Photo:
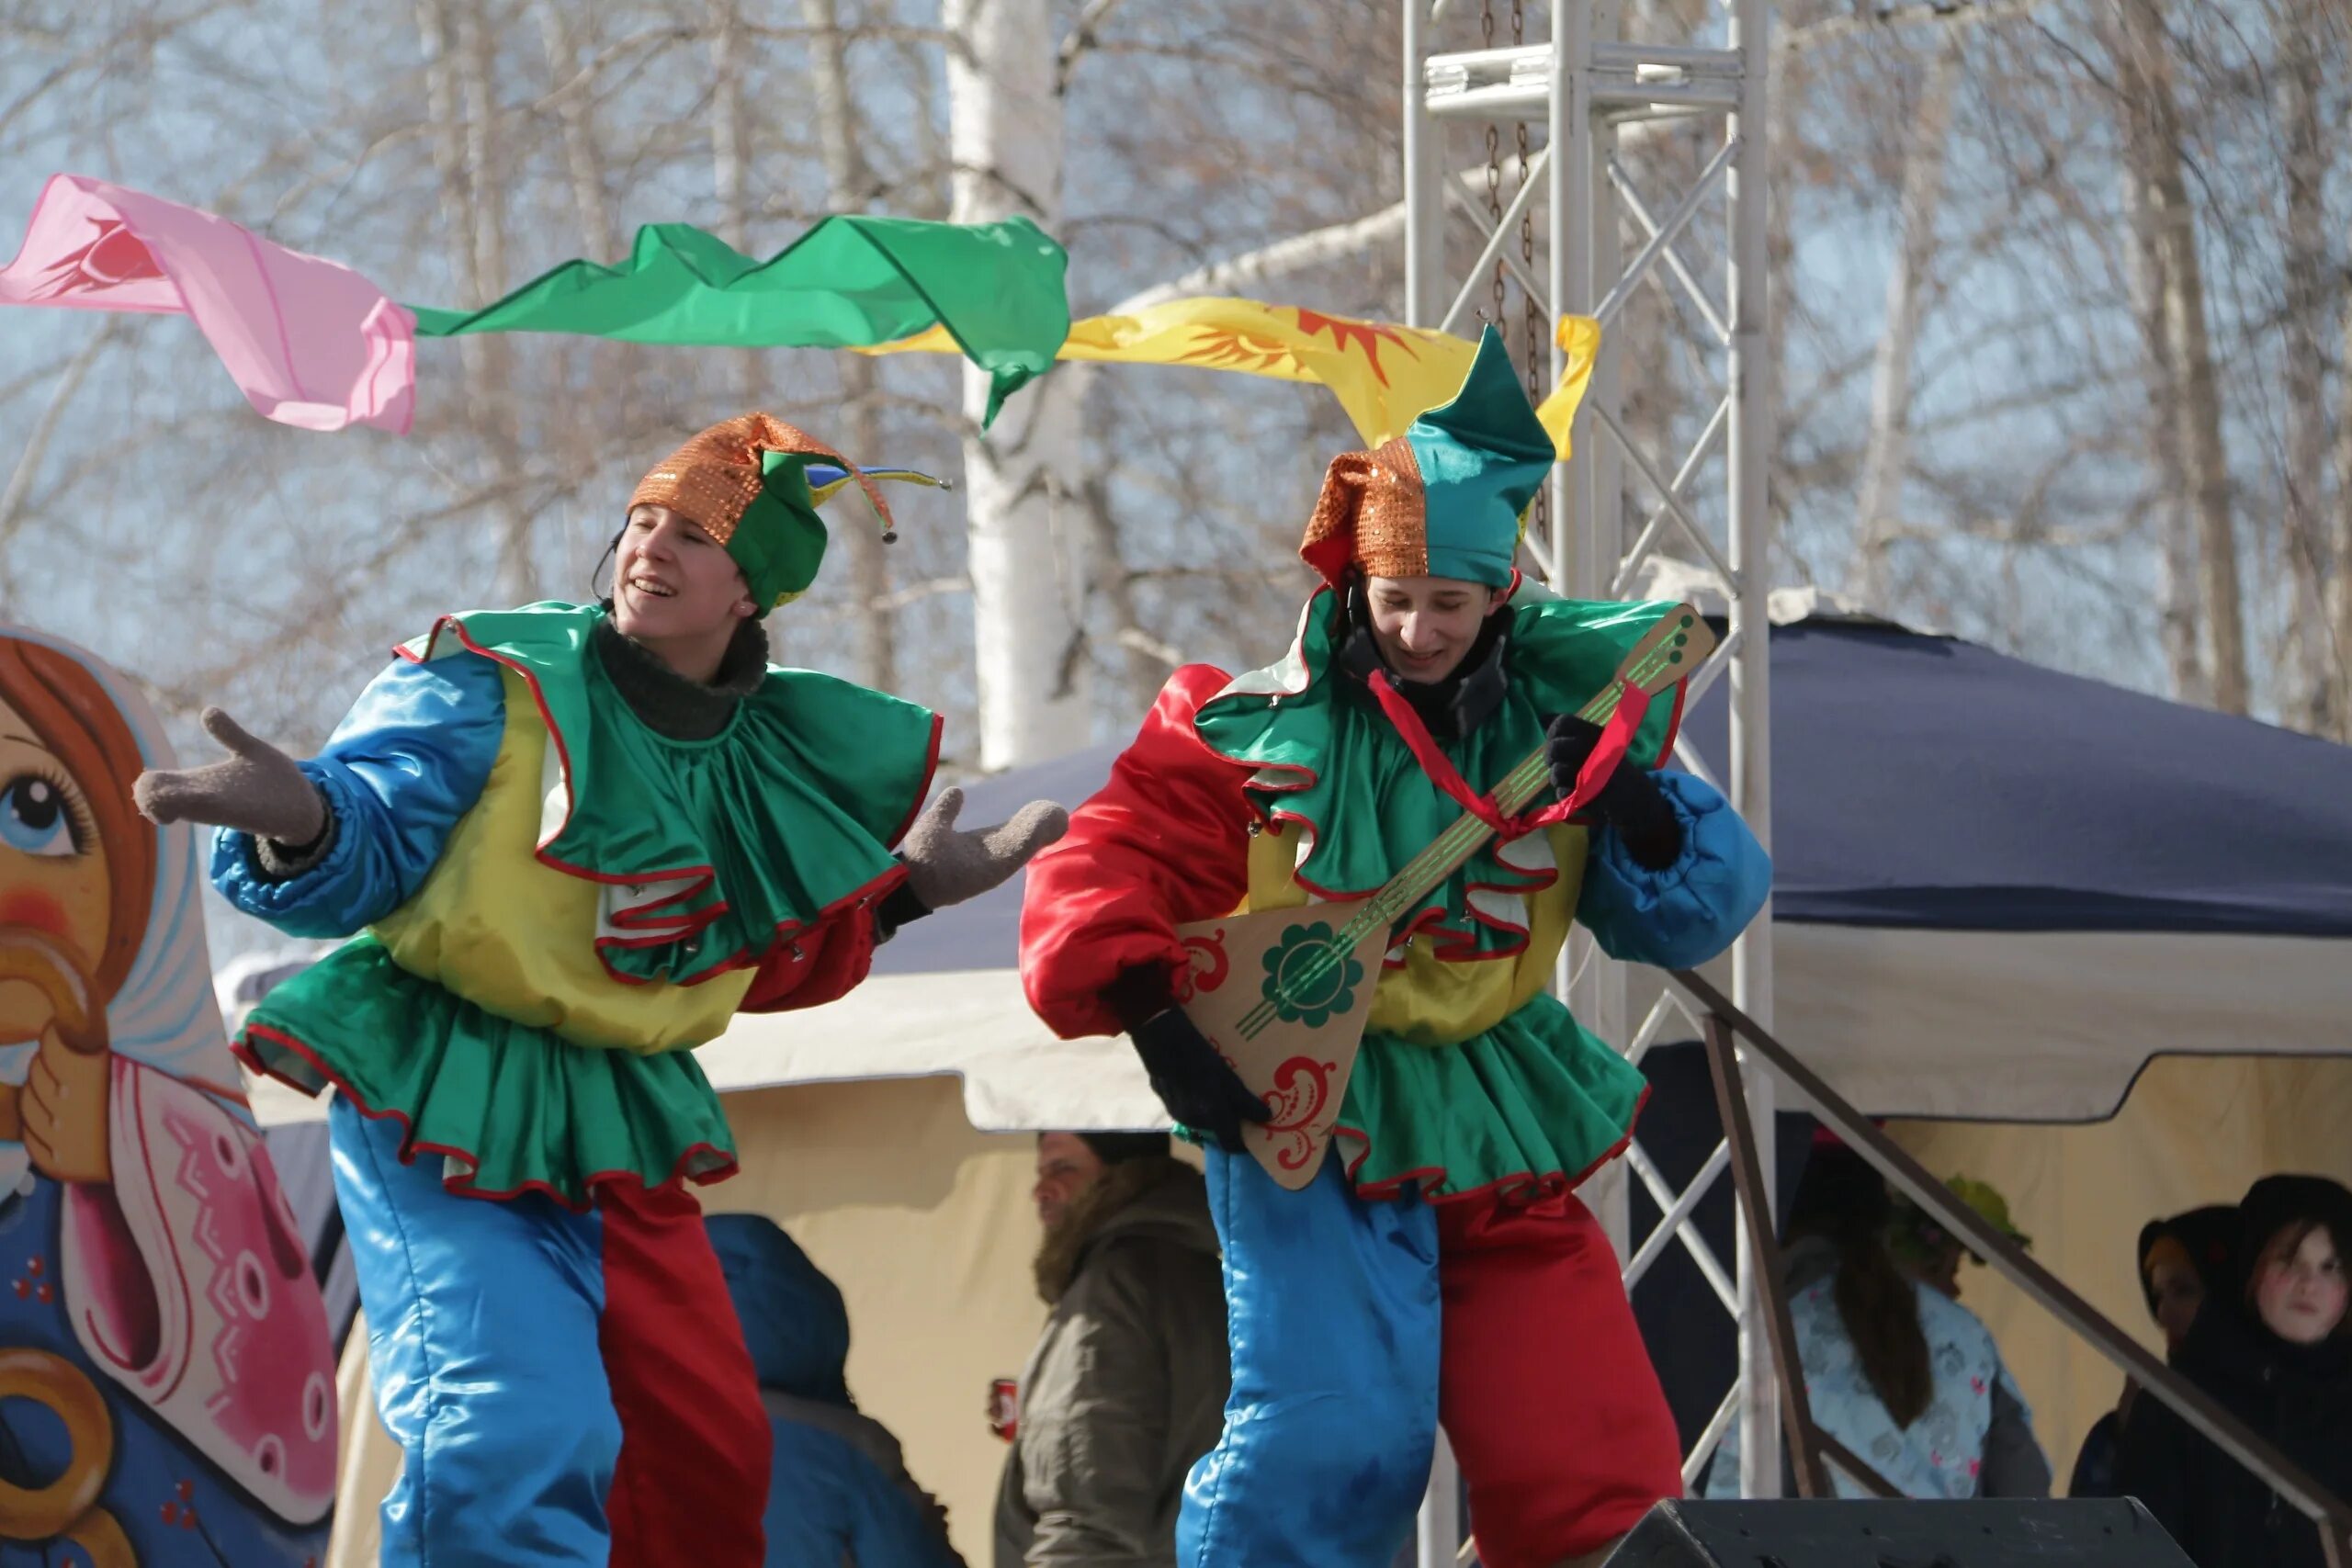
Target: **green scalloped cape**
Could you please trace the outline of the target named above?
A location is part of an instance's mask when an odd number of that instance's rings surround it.
[[[763,959],[823,939],[822,926],[875,900],[904,875],[891,850],[925,795],[936,752],[937,719],[924,709],[817,672],[771,670],[714,739],[667,739],[636,718],[593,652],[597,607],[549,604],[447,617],[409,658],[490,657],[506,668],[508,728],[482,793],[454,829],[432,874],[386,921],[269,993],[239,1036],[248,1063],[313,1092],[332,1082],[367,1113],[401,1120],[411,1150],[441,1153],[451,1190],[497,1197],[533,1190],[583,1205],[599,1181],[629,1178],[649,1187],[732,1173],[735,1151],[718,1100],[690,1052],[722,1030]]]

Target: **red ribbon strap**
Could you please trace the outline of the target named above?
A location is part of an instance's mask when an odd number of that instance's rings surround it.
[[[1626,755],[1635,733],[1646,715],[1650,694],[1630,684],[1622,687],[1617,707],[1602,729],[1600,737],[1580,770],[1576,788],[1560,807],[1561,820],[1588,806],[1600,794]]]
[[[1648,707],[1649,694],[1629,684],[1622,690],[1619,704],[1580,771],[1576,787],[1565,801],[1515,816],[1506,815],[1493,800],[1474,791],[1435,742],[1423,721],[1384,671],[1375,671],[1369,681],[1379,705],[1427,777],[1504,841],[1566,820],[1595,800],[1625,756]]]

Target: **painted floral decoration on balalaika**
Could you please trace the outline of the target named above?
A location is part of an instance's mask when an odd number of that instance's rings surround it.
[[[1247,1130],[1248,1145],[1268,1171],[1287,1189],[1304,1188],[1315,1176],[1337,1120],[1373,996],[1396,927],[1499,831],[1514,836],[1566,816],[1600,790],[1653,697],[1690,675],[1714,645],[1713,634],[1692,607],[1680,604],[1662,616],[1577,716],[1604,728],[1603,740],[1565,808],[1521,816],[1552,787],[1550,772],[1540,746],[1373,895],[1184,925],[1178,934],[1204,958],[1184,1010],[1273,1112],[1269,1122]],[[1257,988],[1227,983],[1238,975],[1262,976]]]

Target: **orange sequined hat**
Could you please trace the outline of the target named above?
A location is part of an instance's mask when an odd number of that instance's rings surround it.
[[[669,507],[698,525],[722,545],[736,561],[762,611],[798,597],[813,581],[826,548],[828,532],[817,508],[853,480],[870,501],[889,539],[893,536],[891,513],[868,474],[820,442],[764,412],[752,412],[702,430],[644,476],[629,497],[629,509],[647,503]],[[889,475],[938,485],[942,482],[904,469]]]
[[[1461,388],[1451,402],[1420,414],[1403,435],[1368,452],[1345,453],[1331,462],[1298,554],[1328,581],[1337,584],[1351,567],[1375,578],[1440,577],[1503,587],[1510,583],[1526,510],[1555,458],[1555,446],[1512,368],[1499,334],[1489,325]]]

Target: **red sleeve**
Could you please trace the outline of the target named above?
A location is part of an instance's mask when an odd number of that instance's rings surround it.
[[[1120,757],[1105,787],[1073,812],[1068,833],[1028,865],[1021,931],[1021,970],[1028,999],[1040,1017],[1063,1038],[1121,1032],[1122,1025],[1102,995],[1123,970],[1157,962],[1168,965],[1172,981],[1189,962],[1175,926],[1229,914],[1246,895],[1250,807],[1243,790],[1251,769],[1216,755],[1198,737],[1192,719],[1200,704],[1227,684],[1228,676],[1208,665],[1182,667],[1169,680],[1136,739]]]
[[[841,998],[867,976],[876,947],[874,908],[869,903],[848,907],[770,953],[758,967],[752,987],[737,1010],[743,1012],[775,1012],[817,1006]]]

